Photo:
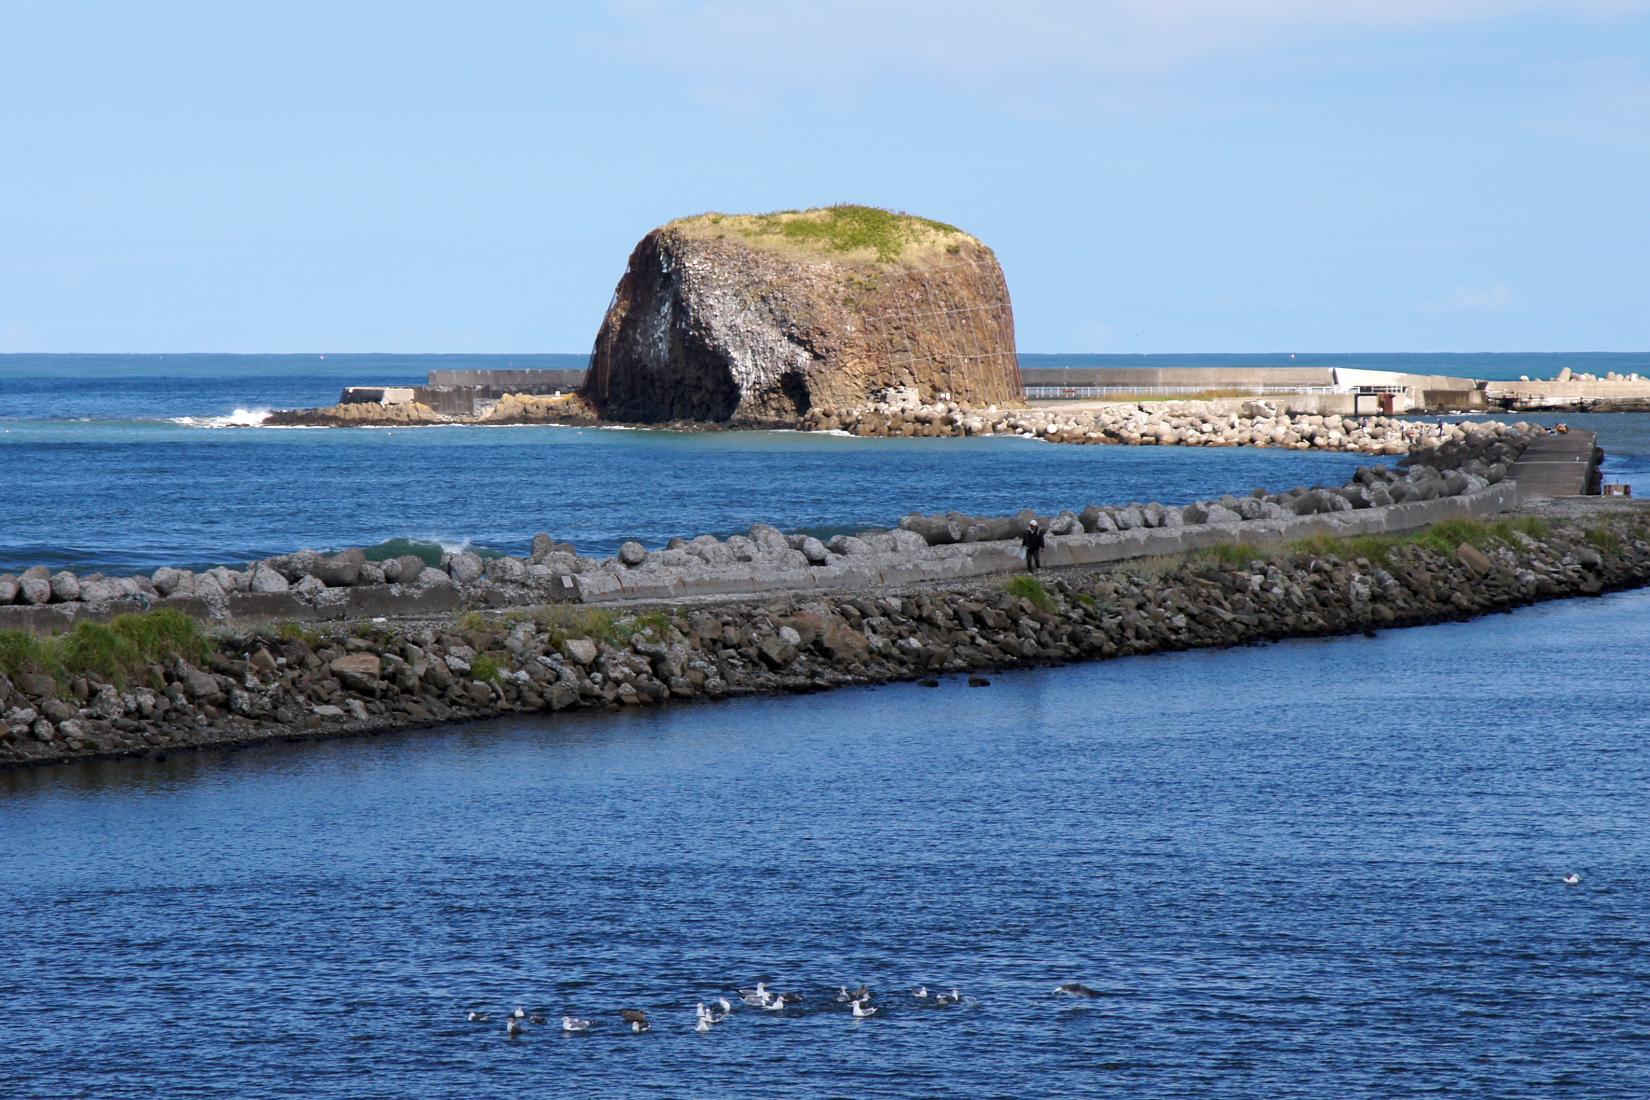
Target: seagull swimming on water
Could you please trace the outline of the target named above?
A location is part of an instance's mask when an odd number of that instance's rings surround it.
[[[524,1029],[523,1025],[520,1019],[512,1015],[507,1019],[505,1029],[508,1036],[513,1038],[521,1035]]]
[[[518,1005],[512,1014],[513,1017],[517,1019],[523,1019],[527,1015],[523,1007]]]
[[[914,997],[920,1000],[924,1000],[928,998],[929,992],[926,985],[921,985],[913,991]]]
[[[563,1031],[570,1033],[575,1033],[589,1030],[592,1026],[592,1021],[564,1014],[561,1021]]]
[[[1054,991],[1057,995],[1085,998],[1095,998],[1101,996],[1097,991],[1081,983],[1075,982],[1069,982],[1056,987]]]
[[[851,1002],[852,1010],[852,1015],[856,1018],[867,1018],[875,1015],[878,1011],[877,1007],[868,1005],[862,1000],[856,999]]]
[[[622,1009],[619,1014],[626,1022],[630,1023],[632,1030],[637,1033],[643,1033],[651,1028],[645,1011],[636,1009]]]
[[[764,982],[758,982],[753,989],[742,989],[737,992],[744,1003],[753,1007],[767,1007],[773,996],[766,988]]]
[[[953,988],[949,993],[942,992],[935,995],[932,1003],[937,1006],[950,1006],[962,1003],[963,998],[957,989]]]
[[[470,1022],[484,1023],[490,1021],[490,1013],[472,1010],[468,1013],[467,1020]]]
[[[1581,879],[1577,873],[1571,872],[1564,875],[1562,880],[1564,884],[1571,886],[1580,885]]]

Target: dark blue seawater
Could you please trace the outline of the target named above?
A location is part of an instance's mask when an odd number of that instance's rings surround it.
[[[0,478],[13,489],[0,496],[0,571],[37,564],[114,571],[250,560],[307,546],[325,549],[408,537],[522,552],[535,531],[547,531],[590,552],[612,553],[625,538],[658,545],[674,535],[729,534],[759,521],[826,534],[894,523],[909,511],[951,509],[995,513],[1153,499],[1176,503],[1264,486],[1343,482],[1361,461],[1353,456],[1274,451],[1063,447],[1016,439],[871,440],[802,433],[691,433],[561,428],[262,429],[224,426],[264,408],[330,403],[348,381],[417,381],[428,368],[451,365],[565,366],[572,357],[503,360],[367,357],[179,357],[56,357],[0,357],[0,370],[30,360],[0,379]]]
[[[1650,1088],[1650,830],[1644,829],[1650,593],[1638,592],[1379,636],[1135,659],[997,676],[990,689],[895,687],[624,714],[511,720],[379,739],[0,774],[0,1093],[35,1097],[868,1096],[992,1096],[1629,1098]],[[694,1003],[760,979],[808,998],[782,1015],[745,1009],[704,1037],[692,1031]],[[509,1041],[496,1014],[515,1006],[595,1017],[599,1029],[577,1038],[538,1028]],[[885,1015],[855,1023],[830,994],[863,980],[879,991]],[[920,1009],[904,990],[957,985],[969,1003],[952,1010]],[[655,1030],[634,1036],[615,1017],[624,1006],[649,1010]],[[1075,1006],[1050,991],[1073,979],[1104,994]],[[494,1010],[493,1023],[467,1024],[470,1008]]]
[[[1016,439],[869,440],[789,433],[693,434],[560,428],[268,429],[228,426],[257,420],[262,409],[330,404],[347,383],[417,383],[431,369],[454,367],[576,368],[580,356],[8,355],[0,361],[0,558],[0,571],[36,565],[119,571],[246,561],[303,547],[327,549],[407,537],[521,552],[535,532],[545,530],[590,552],[609,553],[628,537],[659,545],[672,536],[733,533],[759,521],[826,534],[894,523],[903,513],[947,509],[995,513],[1153,499],[1175,504],[1254,488],[1342,482],[1363,459],[1354,456],[1242,449],[1063,447]],[[1650,417],[1599,417],[1619,480],[1629,480],[1650,457]]]

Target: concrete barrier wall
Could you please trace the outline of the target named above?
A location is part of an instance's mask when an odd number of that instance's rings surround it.
[[[850,555],[810,569],[762,567],[748,563],[677,570],[635,570],[621,574],[605,573],[583,574],[573,577],[583,603],[689,600],[698,597],[725,597],[776,591],[834,590],[947,581],[1023,569],[1023,555],[1016,540],[934,546],[926,557],[894,553]],[[1520,499],[1516,483],[1506,480],[1471,494],[1321,515],[1051,537],[1042,559],[1046,567],[1099,565],[1136,558],[1182,554],[1224,543],[1258,546],[1289,542],[1321,534],[1335,537],[1403,533],[1452,519],[1485,518],[1516,508]]]
[[[516,388],[514,392],[522,392],[522,388],[550,388],[573,389],[582,384],[585,372],[581,369],[568,370],[556,369],[484,370],[436,370],[428,373],[427,385],[431,387],[449,387],[478,386],[500,388]]]
[[[1017,540],[940,545],[919,556],[896,552],[838,556],[822,567],[788,568],[746,563],[676,570],[654,569],[579,574],[566,578],[571,588],[562,598],[590,604],[685,601],[700,598],[885,587],[954,580],[1018,571],[1024,565]],[[1469,494],[1360,510],[1307,516],[1051,537],[1043,558],[1045,566],[1090,566],[1146,557],[1177,555],[1224,543],[1258,546],[1288,542],[1315,535],[1342,536],[1404,533],[1451,519],[1486,518],[1518,507],[1518,484],[1510,479]],[[66,631],[81,621],[105,621],[125,611],[173,608],[207,621],[226,619],[241,624],[446,616],[463,609],[462,595],[452,587],[421,589],[389,585],[326,589],[311,602],[293,593],[233,593],[220,608],[193,597],[174,597],[139,603],[20,605],[0,606],[0,629],[19,629],[43,636]]]
[[[1278,368],[1256,367],[1182,368],[1021,368],[1023,385],[1078,386],[1194,386],[1212,388],[1247,386],[1329,386],[1335,383],[1331,368]]]

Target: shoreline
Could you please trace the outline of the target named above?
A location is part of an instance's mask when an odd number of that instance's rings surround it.
[[[18,679],[6,686],[0,770],[271,743],[363,736],[506,716],[787,694],[1196,649],[1210,649],[1459,621],[1535,603],[1650,585],[1650,508],[1616,502],[1580,510],[1568,502],[1555,521],[1526,516],[1493,524],[1456,521],[1420,535],[1309,540],[1278,555],[1229,543],[1178,557],[1051,571],[1035,581],[1022,575],[849,592],[610,610],[552,606],[441,622],[355,623],[328,634],[264,629],[218,640],[202,668],[175,658],[157,669],[164,689]],[[25,737],[43,719],[53,727],[44,741]]]

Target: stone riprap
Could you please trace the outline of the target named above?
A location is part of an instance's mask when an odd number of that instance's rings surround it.
[[[1232,550],[1165,563],[1065,571],[1042,586],[991,579],[891,590],[801,595],[645,611],[552,607],[491,617],[472,614],[435,624],[358,624],[325,634],[267,628],[218,637],[208,658],[194,665],[175,657],[151,666],[146,682],[124,684],[24,670],[0,678],[0,767],[372,733],[452,720],[705,699],[934,677],[945,674],[1341,633],[1456,619],[1528,603],[1650,583],[1650,516],[1637,511],[1583,523],[1505,525],[1456,544],[1439,529],[1420,541],[1319,546],[1269,558]]]
[[[912,389],[886,392],[878,402],[841,408],[817,407],[808,411],[801,424],[806,430],[841,431],[860,436],[940,437],[949,436],[1014,435],[1061,443],[1224,447],[1243,446],[1327,450],[1396,456],[1468,440],[1485,425],[1472,423],[1439,425],[1390,417],[1294,414],[1268,399],[1107,403],[1083,407],[1019,408],[990,406],[976,409],[952,402],[923,402]]]
[[[438,615],[454,611],[567,602],[591,603],[706,598],[785,590],[817,591],[960,579],[1013,569],[1019,559],[1017,536],[1032,512],[1010,517],[907,516],[898,529],[820,539],[759,524],[743,535],[673,540],[662,550],[627,541],[613,558],[590,558],[543,533],[534,538],[529,556],[485,558],[472,552],[449,553],[434,567],[413,556],[371,562],[359,548],[326,555],[309,550],[253,563],[243,570],[221,567],[199,572],[163,567],[147,577],[78,576],[37,567],[0,580],[0,627],[47,633],[66,629],[81,617],[105,618],[134,609],[173,607],[212,621],[325,621]],[[1255,545],[1309,536],[1404,532],[1445,519],[1488,516],[1517,506],[1517,490],[1505,476],[1535,430],[1488,421],[1465,428],[1459,439],[1413,452],[1395,467],[1366,466],[1344,487],[1305,487],[1171,507],[1153,503],[1089,507],[1038,518],[1053,537],[1043,560],[1049,566],[1083,565],[1191,550],[1229,539]]]

